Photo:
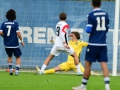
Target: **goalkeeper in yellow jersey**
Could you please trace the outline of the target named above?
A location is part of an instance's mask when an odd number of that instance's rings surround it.
[[[67,61],[62,63],[55,67],[51,69],[46,70],[42,73],[45,74],[52,74],[56,72],[57,71],[64,71],[75,70],[73,71],[77,72],[76,66],[75,66],[73,57],[69,55],[68,56]],[[69,41],[69,45],[75,50],[78,57],[79,58],[80,58],[80,54],[82,50],[82,48],[87,46],[88,44],[89,43],[78,40],[80,39],[80,34],[79,33],[74,31],[73,33],[72,31],[70,35],[69,33],[69,37],[71,37],[71,40]],[[79,65],[80,63],[80,68],[83,73],[84,73],[84,68],[80,62]],[[91,75],[98,75],[100,74],[94,73],[92,70]],[[37,65],[36,68],[37,72],[41,71],[40,70]],[[54,43],[54,40],[49,41],[52,43]]]

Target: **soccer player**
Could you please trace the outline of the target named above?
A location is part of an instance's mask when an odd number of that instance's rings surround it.
[[[80,54],[82,50],[82,48],[87,46],[89,44],[86,42],[84,42],[78,39],[80,39],[80,34],[78,32],[74,31],[73,32],[72,31],[70,35],[71,39],[69,42],[68,42],[71,47],[73,48],[76,53],[78,57],[79,58],[80,58]],[[68,56],[67,61],[62,63],[63,64],[60,64],[54,68],[47,70],[46,70],[42,73],[47,74],[52,74],[56,72],[57,71],[64,71],[75,70],[73,71],[77,72],[76,66],[75,66],[73,57],[69,55]],[[79,63],[80,65],[81,72],[84,73],[84,68],[81,63]],[[99,77],[99,74],[92,71],[91,74],[92,75],[98,75]],[[41,71],[40,70],[37,65],[36,68],[37,72]],[[55,41],[54,42],[52,38],[51,43],[54,43]]]
[[[43,63],[41,70],[37,73],[39,74],[43,74],[43,73],[45,69],[48,65],[50,61],[51,61],[53,57],[59,55],[60,52],[63,52],[70,55],[74,58],[74,62],[76,66],[77,70],[78,75],[79,74],[83,73],[80,71],[79,61],[77,56],[75,52],[71,46],[69,46],[68,41],[68,34],[69,26],[66,22],[67,15],[63,12],[61,13],[60,13],[59,17],[60,21],[56,24],[56,38],[55,43],[52,49],[51,50],[51,51],[48,57],[45,59],[44,64]]]
[[[102,68],[104,78],[105,86],[105,90],[110,90],[109,83],[110,83],[109,72],[107,65],[108,60],[107,53],[107,47],[106,38],[106,34],[108,31],[109,24],[109,20],[108,13],[104,11],[101,9],[100,8],[101,4],[101,0],[92,0],[92,5],[94,9],[88,16],[88,23],[86,27],[86,32],[90,34],[89,39],[89,45],[87,46],[85,58],[86,62],[85,63],[85,71],[83,76],[82,83],[81,85],[77,87],[74,87],[71,89],[76,90],[86,90],[86,86],[90,76],[90,74],[92,62],[96,62],[96,61],[100,62],[100,64]]]
[[[2,36],[4,40],[4,42],[5,50],[8,56],[8,63],[10,71],[10,75],[13,75],[12,60],[12,54],[13,56],[13,53],[16,58],[16,68],[15,75],[17,76],[19,75],[20,63],[21,62],[20,57],[22,55],[19,45],[18,38],[20,39],[22,46],[24,46],[24,42],[23,42],[21,34],[19,28],[19,24],[13,20],[17,19],[16,18],[16,13],[13,9],[9,9],[11,10],[8,10],[6,14],[6,19],[7,17],[8,21],[6,21],[1,24],[0,35],[2,35]]]

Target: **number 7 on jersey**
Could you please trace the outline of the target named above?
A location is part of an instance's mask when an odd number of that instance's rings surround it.
[[[7,25],[8,30],[7,35],[8,36],[10,36],[11,26],[12,25]]]

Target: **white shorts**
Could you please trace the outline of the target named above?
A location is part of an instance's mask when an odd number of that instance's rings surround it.
[[[52,49],[51,50],[51,54],[55,55],[56,56],[57,56],[61,53],[59,52],[63,52],[69,55],[72,55],[74,52],[73,48],[71,46],[70,49],[68,49],[64,47],[59,47],[54,45]]]

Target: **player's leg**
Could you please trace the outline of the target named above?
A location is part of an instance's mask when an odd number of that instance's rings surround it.
[[[71,46],[70,49],[64,49],[64,53],[65,52],[70,55],[74,58],[74,63],[77,69],[77,71],[78,75],[83,74],[80,70],[79,60],[77,55]]]
[[[106,90],[110,90],[109,83],[110,83],[109,72],[107,65],[108,60],[107,53],[107,46],[101,46],[99,57],[98,61],[99,61],[102,68],[104,77],[105,87]]]
[[[71,89],[76,90],[86,90],[86,86],[89,78],[90,77],[91,67],[92,63],[86,60],[85,65],[85,69],[84,74],[82,80],[82,84],[81,85],[77,87],[74,87]]]
[[[20,65],[21,61],[20,57],[16,57],[16,68],[15,75],[18,76],[19,75]]]
[[[72,54],[71,55],[74,59],[75,67],[76,65],[78,75],[79,75],[83,74],[80,68],[79,60],[76,53],[75,52]]]
[[[100,64],[102,68],[104,77],[105,86],[106,90],[110,90],[109,82],[110,84],[109,72],[106,62],[101,62]]]
[[[5,48],[5,50],[8,56],[8,60],[7,60],[10,72],[10,75],[14,75],[13,74],[12,70],[13,72],[12,64],[12,50],[9,48]]]
[[[8,60],[7,61],[9,66],[10,74],[11,75],[13,75],[13,71],[12,64],[12,56],[8,56]]]
[[[82,84],[80,86],[72,88],[74,89],[72,90],[76,90],[76,88],[80,88],[78,90],[80,89],[81,90],[81,89],[86,90],[86,86],[88,82],[90,75],[92,62],[95,62],[98,54],[99,48],[97,47],[88,45],[86,50],[85,61],[86,59],[85,65],[85,69],[84,74],[82,80]]]
[[[52,74],[58,71],[67,71],[71,68],[67,65],[67,62],[65,62],[51,69],[46,70],[42,73],[45,74]],[[37,66],[37,68],[38,68],[38,67]],[[39,70],[40,72],[40,69]]]
[[[82,85],[85,86],[87,85],[88,80],[90,76],[91,68],[92,62],[90,62],[86,60],[85,65],[85,69],[82,81]]]
[[[21,61],[20,57],[22,54],[20,48],[13,48],[13,52],[15,57],[16,57],[16,68],[15,75],[18,76],[19,76],[19,73]]]
[[[60,71],[61,70],[59,66],[55,66],[57,67],[51,69],[45,70],[40,74],[52,74],[56,72],[56,71]],[[36,70],[37,72],[41,72],[41,71],[38,66],[36,66]]]
[[[67,63],[68,62],[65,62],[57,66],[52,69],[46,70],[45,69],[44,74],[49,74],[54,73],[58,71],[68,71],[70,69]]]
[[[55,47],[55,44],[51,50],[50,54],[49,55],[45,60],[39,73],[38,71],[38,74],[43,74],[44,72],[44,71],[48,65],[49,63],[54,57],[55,56],[59,55],[60,51],[58,51],[56,46]]]
[[[44,74],[44,70],[45,70],[49,63],[51,61],[54,56],[53,54],[49,54],[49,55],[45,60],[41,68],[41,70],[37,67],[39,66],[36,66],[36,70],[38,74]]]
[[[100,74],[93,71],[92,72],[91,70],[90,75],[96,76],[100,76]],[[84,74],[85,69],[81,63],[78,64],[80,64],[80,68],[81,72],[83,72]],[[71,65],[71,67],[76,73],[77,71],[75,65]]]
[[[81,71],[84,73],[85,70],[82,64],[80,63],[79,63]]]
[[[81,63],[79,63],[81,72],[84,73],[85,70]],[[76,72],[77,72],[77,70],[75,65],[74,62],[71,66],[72,69]]]
[[[58,66],[55,67],[51,69],[46,70],[45,69],[44,74],[52,74],[56,72],[57,71],[61,71],[61,68]]]
[[[51,60],[53,59],[54,55],[53,54],[49,54],[49,55],[45,60],[39,73],[38,71],[38,74],[43,74],[44,72],[44,71],[48,65]]]
[[[49,54],[49,56],[45,59],[44,64],[48,66],[49,62],[53,59],[54,55],[53,54]]]
[[[45,60],[43,64],[41,70],[38,68],[38,66],[36,66],[36,70],[37,70],[38,74],[51,74],[54,73],[55,71],[54,69],[45,70],[46,67],[47,67],[50,61],[52,60],[53,57],[55,56],[51,54],[49,54],[49,56]],[[44,71],[45,70],[45,71]]]

